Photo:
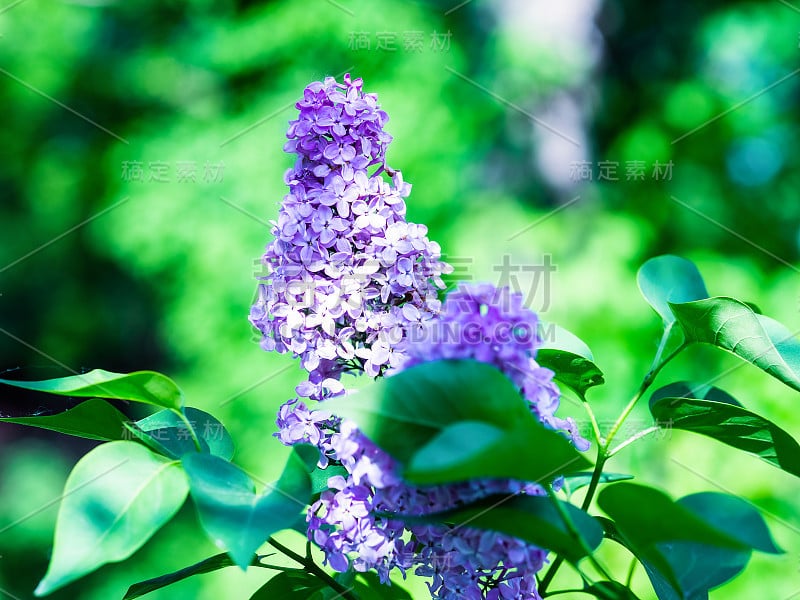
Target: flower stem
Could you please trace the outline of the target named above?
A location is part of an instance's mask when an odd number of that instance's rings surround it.
[[[592,422],[598,445],[597,458],[588,489],[581,507],[584,511],[588,510],[596,493],[605,464],[618,451],[634,441],[653,431],[658,428],[651,428],[620,444],[610,452],[609,449],[612,441],[638,402],[644,395],[663,367],[668,363],[687,346],[685,341],[663,359],[662,358],[672,331],[672,324],[666,327],[661,339],[651,366],[637,391],[614,423],[607,437],[603,440],[593,413],[585,399],[583,403]],[[543,578],[539,587],[539,593],[543,595],[554,578],[556,573],[563,563],[565,558],[558,556]],[[612,580],[601,567],[600,573]],[[596,568],[599,566],[593,562]]]
[[[340,597],[349,600],[358,600],[358,598],[351,592],[352,588],[348,588],[342,585],[338,582],[320,567],[311,559],[296,553],[290,549],[269,537],[268,543],[285,555],[303,566],[307,572],[312,573],[327,584],[332,589],[338,593]]]
[[[638,440],[643,438],[652,433],[658,432],[661,428],[657,425],[648,428],[637,433],[623,442],[619,444],[614,448],[608,451],[608,456],[610,457],[616,454],[624,448]]]
[[[547,493],[570,534],[586,554],[589,560],[596,570],[605,577],[610,580],[611,578],[607,571],[597,560],[594,556],[592,550],[588,545],[578,530],[569,514],[562,504],[551,486],[547,486]]]

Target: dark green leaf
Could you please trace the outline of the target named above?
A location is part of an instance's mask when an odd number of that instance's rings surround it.
[[[315,592],[325,588],[326,584],[316,576],[300,571],[280,572],[272,578],[253,595],[249,600],[307,600]]]
[[[619,483],[603,489],[598,498],[599,506],[614,519],[618,530],[625,536],[645,546],[664,541],[678,541],[701,542],[725,548],[745,548],[745,544],[728,534],[718,530],[656,489],[633,483]]]
[[[371,571],[364,573],[359,573],[353,585],[359,600],[412,600],[411,594],[397,584],[393,582],[389,585],[385,584],[381,584],[379,578],[376,573]]]
[[[328,465],[325,469],[315,468],[310,474],[312,485],[312,495],[318,494],[328,489],[328,480],[334,476],[341,476],[347,478],[349,474],[347,470],[344,467],[336,465]]]
[[[356,393],[326,401],[326,408],[335,414],[353,420],[364,434],[398,460],[408,481],[418,484],[437,484],[476,478],[516,478],[528,481],[546,481],[558,475],[586,468],[590,463],[560,434],[545,428],[532,414],[526,402],[508,378],[492,366],[472,360],[447,360],[421,364],[367,386]],[[475,432],[472,438],[457,440],[458,435]],[[418,455],[434,461],[427,465]]]
[[[678,588],[672,585],[666,577],[646,559],[641,561],[659,600],[708,600],[708,590],[736,575],[741,569],[738,565],[749,560],[750,552],[712,547],[690,542],[664,542],[656,546],[677,578]]]
[[[553,371],[555,375],[555,380],[573,390],[583,397],[590,388],[604,383],[604,377],[602,371],[591,361],[581,356],[564,351],[552,349],[540,349],[537,354],[537,361],[539,365]]]
[[[750,548],[767,553],[780,554],[784,551],[777,547],[761,514],[748,502],[736,496],[715,492],[702,492],[683,497],[676,502],[694,513],[721,531],[736,539]]]
[[[649,564],[644,565],[660,600],[704,600],[708,598],[708,591],[730,580],[743,571],[750,558],[751,551],[720,548],[689,542],[662,542],[657,546],[677,576],[684,595],[678,594],[661,574]],[[779,553],[760,514],[744,500],[725,494],[707,492],[687,496],[678,500],[678,504],[688,509],[708,523],[736,538],[751,548],[773,553]]]
[[[704,383],[682,381],[666,385],[653,392],[651,396],[650,403],[651,407],[660,400],[664,398],[693,398],[731,404],[735,406],[742,406],[740,402],[723,390],[714,386]]]
[[[670,307],[670,303],[683,303],[707,298],[708,294],[703,279],[695,265],[689,260],[671,255],[662,255],[651,259],[644,263],[637,274],[637,281],[642,294],[647,301],[662,318],[666,326],[675,321],[675,317]]]
[[[104,441],[122,440],[126,438],[126,425],[128,418],[106,401],[98,399],[90,399],[73,408],[54,415],[6,418],[0,418],[0,422],[5,422],[31,426],[89,439]]]
[[[598,598],[605,600],[638,600],[635,594],[627,587],[617,582],[605,581],[600,581],[589,587],[585,588],[584,592]]]
[[[244,569],[250,564],[257,549],[274,533],[292,527],[300,518],[311,496],[310,470],[305,459],[296,450],[291,453],[281,477],[262,495],[255,494],[255,485],[250,477],[236,466],[218,457],[206,454],[194,453],[183,455],[182,462],[189,476],[190,490],[204,528],[214,542],[229,554],[236,564]]]
[[[72,397],[94,397],[141,402],[172,409],[179,409],[183,402],[183,394],[174,382],[163,374],[151,371],[142,371],[125,374],[115,373],[96,369],[84,374],[41,381],[19,381],[0,379],[0,383],[31,390]]]
[[[492,496],[456,509],[422,516],[410,516],[391,514],[391,517],[413,523],[441,523],[456,527],[466,526],[471,528],[498,531],[526,541],[554,552],[573,562],[577,561],[586,556],[586,552],[572,537],[550,498],[542,496],[518,496]],[[561,502],[588,547],[593,550],[601,543],[603,535],[602,527],[593,517],[569,503]]]
[[[709,401],[695,398],[680,398],[662,397],[651,404],[651,411],[655,419],[661,426],[689,431],[710,437],[730,446],[758,456],[789,473],[800,477],[800,445],[791,435],[770,421],[743,408],[730,403]]]
[[[79,461],[68,478],[57,520],[53,553],[47,573],[35,591],[37,596],[46,595],[107,563],[124,560],[139,548],[163,525],[172,518],[184,502],[188,490],[185,476],[177,463],[167,461],[141,445],[130,441],[117,441],[98,446]]]
[[[540,365],[553,371],[558,382],[572,389],[583,397],[588,389],[604,383],[603,373],[594,363],[592,353],[586,344],[572,333],[556,325],[550,324],[546,326],[553,334],[544,338],[544,343],[537,352],[536,359]]]
[[[631,544],[618,530],[614,522],[604,517],[597,516],[596,519],[602,524],[605,537],[618,543],[629,550],[640,562],[644,567],[650,579],[659,600],[683,600],[683,594],[675,590],[681,587],[678,578],[665,555],[659,551],[663,548],[669,553],[669,548],[659,544],[654,545],[658,554],[655,555],[668,576],[662,575],[657,568],[653,566],[649,559],[636,553],[638,552]],[[709,556],[719,557],[718,553],[723,552],[737,553],[742,551],[722,549],[706,546],[699,546],[709,551]],[[702,596],[693,598],[691,600],[703,600]],[[670,581],[674,582],[674,587]]]
[[[566,491],[571,494],[584,487],[590,484],[592,477],[592,472],[581,472],[564,476],[564,482]],[[601,473],[599,483],[611,483],[619,481],[630,480],[634,478],[633,474]]]
[[[673,502],[661,492],[639,485],[623,483],[603,489],[597,502],[616,522],[601,520],[607,536],[625,545],[643,564],[660,600],[699,600],[707,597],[708,590],[725,582],[741,571],[749,559],[751,548],[772,552],[777,550],[759,514],[744,501],[724,494],[708,493],[698,494]]]
[[[209,452],[226,460],[232,459],[234,449],[232,440],[222,424],[210,414],[195,408],[187,407],[185,411],[189,426],[172,410],[164,410],[149,416],[129,426],[133,434],[157,451],[169,457],[178,458],[189,452],[198,452],[192,437],[192,430],[196,432],[203,452]]]
[[[168,586],[193,576],[208,573],[228,567],[235,566],[235,564],[227,554],[223,553],[206,559],[195,564],[175,572],[154,578],[132,585],[128,590],[123,600],[131,600],[147,594],[151,592]],[[258,558],[253,561],[253,565],[258,563]]]
[[[309,474],[318,468],[318,464],[320,457],[320,451],[317,447],[307,443],[301,443],[292,446],[292,452],[295,458],[294,459],[290,458],[290,462],[293,461],[298,465],[302,465],[308,475]]]
[[[800,391],[800,343],[790,331],[773,319],[757,314],[743,302],[728,297],[717,297],[698,301],[671,305],[672,310],[683,329],[688,341],[711,344],[728,351],[753,364],[794,389]]]

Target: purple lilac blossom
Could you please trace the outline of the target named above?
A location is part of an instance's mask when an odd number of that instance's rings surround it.
[[[294,165],[284,176],[290,190],[281,203],[278,219],[272,222],[274,237],[262,259],[268,273],[259,287],[258,302],[251,308],[250,321],[262,332],[262,348],[298,356],[309,378],[297,387],[297,396],[318,400],[344,393],[340,375],[347,372],[375,377],[401,362],[409,328],[432,318],[440,308],[438,290],[444,287],[441,277],[452,268],[440,260],[440,246],[428,239],[426,226],[407,222],[405,200],[412,187],[385,163],[385,154],[392,137],[383,130],[389,116],[379,108],[376,95],[362,92],[362,80],[345,75],[343,84],[332,78],[310,84],[297,104],[299,117],[290,122],[285,150],[298,156]],[[317,425],[323,423],[335,429],[337,421],[308,415],[307,405],[296,398],[284,405],[279,416],[280,438],[286,444],[320,439],[323,450],[327,439]],[[391,184],[382,174],[390,174]]]

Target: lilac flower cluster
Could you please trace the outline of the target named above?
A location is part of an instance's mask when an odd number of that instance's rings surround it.
[[[536,314],[524,306],[522,293],[511,293],[508,287],[498,288],[490,284],[463,285],[449,294],[440,317],[425,323],[415,335],[403,367],[407,368],[419,363],[445,359],[470,358],[496,366],[520,389],[534,414],[547,426],[565,431],[578,449],[584,451],[589,449],[589,442],[580,436],[575,421],[571,418],[564,419],[554,416],[560,404],[560,392],[553,380],[553,372],[538,365],[534,357],[542,342],[539,333],[539,322]]]
[[[441,276],[451,270],[440,258],[440,246],[427,238],[427,227],[405,221],[406,201],[411,186],[403,181],[402,174],[385,166],[385,151],[392,138],[383,128],[389,117],[378,107],[376,95],[362,92],[362,81],[347,76],[341,85],[332,78],[310,84],[297,104],[300,116],[290,123],[285,150],[298,156],[294,166],[284,177],[290,191],[284,198],[272,231],[275,238],[262,257],[268,273],[259,289],[259,299],[251,309],[250,320],[262,333],[262,348],[299,356],[310,380],[298,388],[298,395],[318,400],[343,392],[338,380],[344,372],[365,373],[374,377],[400,362],[408,327],[431,318],[439,309],[438,290],[444,287]],[[384,179],[383,172],[392,176],[391,184]],[[302,403],[296,402],[291,406],[302,411]]]
[[[427,514],[456,507],[493,494],[543,494],[541,486],[508,480],[484,481],[424,488],[409,486],[398,477],[394,460],[366,438],[352,422],[343,421],[324,409],[324,399],[345,393],[341,374],[389,375],[421,362],[446,358],[470,358],[498,366],[516,385],[534,413],[546,426],[564,431],[581,450],[589,445],[577,435],[574,422],[554,417],[560,397],[551,372],[537,365],[534,354],[540,343],[537,316],[523,306],[521,296],[489,285],[461,287],[440,304],[441,276],[451,268],[440,260],[440,246],[428,240],[426,227],[405,221],[405,201],[411,188],[384,160],[391,137],[382,129],[389,117],[378,107],[376,95],[363,93],[361,80],[346,76],[341,85],[331,78],[308,85],[298,106],[300,117],[290,123],[285,150],[298,156],[285,178],[289,189],[273,227],[274,238],[262,259],[268,270],[249,319],[262,333],[263,348],[297,356],[310,376],[296,388],[297,395],[282,406],[277,419],[280,440],[288,446],[303,441],[317,445],[322,451],[321,467],[331,463],[343,466],[347,475],[330,477],[327,489],[308,511],[308,535],[325,551],[327,563],[337,571],[374,569],[385,583],[392,568],[427,576],[433,599],[537,599],[535,575],[546,559],[547,552],[509,536],[467,528],[451,529],[445,526],[410,526],[385,514]]]

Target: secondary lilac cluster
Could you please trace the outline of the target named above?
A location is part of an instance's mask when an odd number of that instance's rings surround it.
[[[349,477],[334,476],[329,482],[331,489],[323,494],[309,512],[309,536],[325,550],[329,562],[335,570],[344,570],[351,564],[357,570],[375,569],[385,582],[391,568],[414,569],[417,574],[431,578],[430,589],[433,599],[538,599],[535,574],[545,564],[546,551],[506,535],[467,528],[452,529],[441,525],[409,526],[385,514],[422,515],[450,509],[494,494],[544,494],[540,485],[510,480],[481,481],[434,487],[410,487],[397,477],[394,461],[368,440],[349,421],[344,421],[332,439],[336,459],[348,470]],[[552,380],[553,373],[535,363],[535,353],[540,343],[537,316],[522,305],[522,296],[490,285],[462,286],[449,295],[438,318],[428,321],[407,349],[407,359],[395,372],[422,362],[443,359],[473,359],[495,365],[507,375],[528,401],[532,412],[546,425],[566,432],[578,448],[587,449],[588,443],[577,434],[574,421],[553,416],[559,402],[559,390]]]
[[[444,287],[441,276],[451,270],[440,258],[440,246],[427,238],[427,227],[405,221],[406,201],[411,186],[396,172],[385,165],[385,151],[392,138],[383,130],[389,116],[378,107],[376,95],[362,92],[362,80],[345,76],[343,84],[332,78],[310,84],[297,104],[299,118],[290,122],[285,150],[298,156],[285,178],[290,191],[284,198],[272,230],[274,237],[262,259],[267,271],[256,304],[251,308],[250,320],[262,333],[262,348],[299,356],[310,378],[297,389],[298,396],[319,400],[342,393],[341,375],[346,372],[376,376],[400,362],[410,329],[431,318],[439,309],[438,290]],[[321,422],[320,414],[309,417],[306,404],[297,398],[286,404],[279,418],[282,442],[311,441],[316,435],[312,430],[303,433],[308,421]],[[384,172],[392,177],[391,185],[384,177]],[[335,420],[327,424],[335,428]]]
[[[553,372],[538,365],[535,359],[536,352],[542,343],[537,315],[524,305],[522,293],[511,293],[508,287],[498,288],[490,284],[463,285],[449,294],[439,318],[423,324],[415,336],[403,367],[407,368],[419,363],[445,359],[470,358],[496,366],[518,387],[536,416],[547,426],[566,431],[578,450],[587,451],[590,443],[579,435],[578,428],[573,419],[555,417],[560,401],[560,392],[553,380]]]

